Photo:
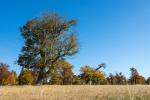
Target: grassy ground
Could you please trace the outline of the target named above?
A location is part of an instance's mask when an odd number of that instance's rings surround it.
[[[150,100],[150,86],[146,85],[124,86],[114,86],[106,85],[91,86],[87,85],[83,86],[82,85],[80,86],[10,86],[0,87],[0,100]]]

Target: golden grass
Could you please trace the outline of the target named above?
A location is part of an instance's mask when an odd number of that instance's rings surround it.
[[[58,85],[53,86],[49,85],[51,86],[46,85],[48,86],[1,86],[0,89],[0,100],[150,100],[150,86],[146,85],[141,85],[127,86],[129,85],[122,86],[114,85],[116,86],[106,85],[99,85],[95,86],[85,85],[78,86],[80,85],[74,86],[70,86],[72,85],[66,86],[56,86]]]

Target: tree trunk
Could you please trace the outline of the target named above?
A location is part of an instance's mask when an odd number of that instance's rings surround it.
[[[44,75],[43,71],[44,70],[40,70],[36,83],[36,84],[43,85],[43,80],[44,76],[43,73]],[[42,69],[43,69],[43,68],[42,67]]]

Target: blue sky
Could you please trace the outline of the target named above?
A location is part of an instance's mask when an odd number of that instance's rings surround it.
[[[138,69],[139,73],[146,77],[150,76],[150,15],[150,0],[12,0],[0,0],[0,62],[4,62],[10,65],[10,70],[15,70],[19,73],[20,68],[15,62],[17,58],[20,53],[21,48],[23,45],[23,40],[18,29],[29,20],[40,15],[44,12],[50,11],[51,12],[56,12],[65,17],[69,19],[74,18],[78,21],[78,27],[75,29],[78,35],[78,39],[80,44],[80,52],[75,56],[71,58],[68,58],[68,60],[74,67],[74,73],[79,74],[80,67],[86,65],[90,65],[91,67],[95,67],[104,61],[107,65],[106,69],[103,70],[106,74],[118,72],[122,71],[128,78],[130,73],[129,70],[130,67],[134,67]]]

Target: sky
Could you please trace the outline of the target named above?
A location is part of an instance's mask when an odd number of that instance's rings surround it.
[[[76,19],[78,24],[76,28],[77,36],[79,42],[80,52],[73,57],[68,57],[67,59],[74,67],[73,71],[77,74],[81,73],[80,72],[80,67],[83,67],[84,65],[88,65],[94,68],[96,68],[99,64],[104,62],[107,65],[105,69],[101,69],[108,75],[110,73],[122,72],[127,77],[131,76],[130,75],[129,67],[136,67],[140,74],[146,77],[150,76],[150,15],[150,0],[12,0],[0,0],[0,62],[6,63],[10,66],[10,70],[16,70],[18,75],[21,67],[16,64],[17,59],[22,47],[24,44],[23,39],[20,32],[19,33],[19,28],[23,26],[26,22],[34,18],[39,16],[45,12],[56,12],[62,16],[68,19]]]

